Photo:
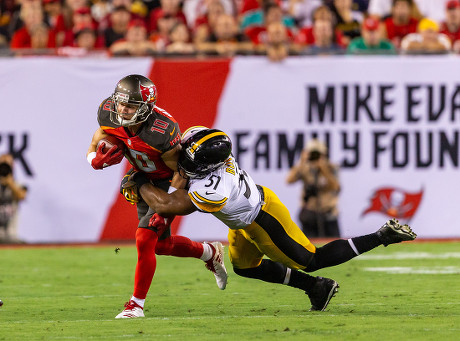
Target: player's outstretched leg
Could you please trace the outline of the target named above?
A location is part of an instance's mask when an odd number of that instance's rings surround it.
[[[327,278],[320,277],[316,277],[316,282],[315,284],[307,294],[309,297],[312,305],[309,311],[324,311],[328,305],[330,301],[335,295],[338,291],[339,286],[337,282],[331,279]]]
[[[206,268],[211,271],[214,275],[219,289],[224,290],[226,287],[228,276],[227,271],[225,267],[224,260],[224,249],[223,245],[219,242],[214,242],[210,243],[208,242],[203,243],[209,246],[212,250],[212,257],[208,260],[205,263]]]
[[[398,243],[404,241],[414,240],[417,236],[407,224],[402,225],[395,219],[389,219],[376,233],[377,235],[385,247],[391,244]]]
[[[223,247],[220,242],[208,242],[200,243],[193,241],[186,237],[182,236],[174,235],[159,241],[155,251],[157,255],[166,255],[178,257],[191,257],[200,259],[204,261],[207,269],[214,273],[219,289],[224,290],[227,283],[227,271],[224,264]]]

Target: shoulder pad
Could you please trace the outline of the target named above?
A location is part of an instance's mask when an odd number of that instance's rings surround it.
[[[118,127],[119,125],[114,124],[110,119],[110,107],[111,101],[110,97],[108,98],[107,98],[101,103],[99,107],[97,116],[98,122],[100,126],[113,127]]]

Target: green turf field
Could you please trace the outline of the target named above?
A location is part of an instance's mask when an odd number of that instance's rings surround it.
[[[121,246],[118,255],[114,251],[116,246],[0,248],[0,298],[5,303],[0,309],[0,340],[130,340],[135,339],[158,340],[348,340],[460,340],[460,243],[407,243],[378,248],[345,264],[315,273],[336,279],[340,285],[339,293],[332,300],[326,312],[308,312],[309,298],[297,289],[241,278],[232,273],[227,257],[226,262],[230,275],[227,290],[218,290],[212,274],[206,270],[200,260],[158,257],[157,271],[145,308],[146,319],[115,320],[114,316],[119,313],[131,294],[136,254],[134,246]]]

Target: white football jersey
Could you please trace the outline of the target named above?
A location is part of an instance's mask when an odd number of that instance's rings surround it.
[[[258,214],[263,203],[258,189],[252,178],[243,170],[241,170],[232,155],[226,162],[225,166],[220,168],[201,179],[191,179],[189,183],[189,189],[188,193],[195,206],[202,212],[211,213],[225,224],[232,229],[236,229],[245,227],[252,223]]]

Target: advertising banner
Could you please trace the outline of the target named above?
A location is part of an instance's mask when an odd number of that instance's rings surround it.
[[[456,213],[456,194],[460,191],[459,160],[460,83],[454,70],[458,69],[459,59],[453,56],[425,57],[291,57],[281,63],[273,63],[262,57],[243,57],[202,61],[186,60],[153,60],[148,58],[116,59],[77,59],[43,58],[5,59],[0,60],[0,99],[3,105],[0,129],[0,153],[11,152],[15,158],[15,177],[29,188],[28,198],[19,206],[19,237],[29,242],[92,242],[111,240],[133,239],[137,223],[135,207],[126,203],[119,193],[119,181],[129,167],[127,162],[96,172],[86,161],[86,152],[97,125],[96,115],[99,104],[112,93],[116,82],[127,74],[137,73],[149,76],[158,87],[158,105],[174,116],[183,131],[194,124],[223,129],[232,138],[234,156],[257,183],[273,189],[289,209],[296,222],[300,207],[302,184],[287,185],[286,178],[290,167],[298,162],[301,150],[315,136],[327,144],[331,161],[340,166],[340,230],[343,238],[373,232],[392,216],[411,225],[421,238],[460,237]],[[227,228],[212,216],[199,212],[175,221],[173,231],[196,240],[226,240]]]

